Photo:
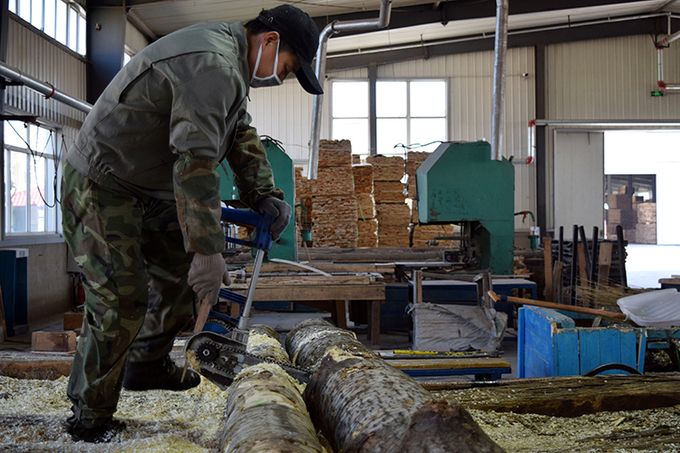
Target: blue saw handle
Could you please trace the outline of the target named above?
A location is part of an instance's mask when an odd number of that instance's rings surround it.
[[[271,227],[275,219],[270,214],[229,208],[222,208],[221,219],[230,223],[241,226],[252,227],[255,233],[254,241],[247,241],[227,236],[224,238],[229,242],[261,250],[267,251],[270,249],[272,240]]]

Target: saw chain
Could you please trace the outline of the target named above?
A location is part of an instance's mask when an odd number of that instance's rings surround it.
[[[192,362],[193,367],[201,374],[224,390],[232,383],[237,374],[246,367],[264,363],[272,363],[281,367],[293,378],[303,383],[309,382],[311,371],[306,369],[265,357],[258,356],[247,352],[245,344],[222,335],[205,331],[195,335],[188,340],[185,346],[185,353],[188,358],[191,350],[196,360]]]

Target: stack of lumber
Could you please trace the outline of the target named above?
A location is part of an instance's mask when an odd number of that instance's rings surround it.
[[[295,167],[295,197],[296,209],[296,215],[298,220],[297,231],[297,239],[298,245],[302,245],[302,240],[301,235],[302,229],[307,229],[311,228],[312,216],[312,210],[313,206],[312,201],[312,181],[310,181],[302,174],[303,170],[302,167]]]
[[[378,247],[409,247],[409,235],[410,211],[405,201],[404,188],[401,180],[404,174],[404,159],[399,156],[390,157],[379,155],[367,157],[366,161],[373,165],[374,171],[373,175],[374,183],[374,197],[376,205],[376,217],[378,225]]]
[[[422,247],[435,244],[428,244],[429,241],[433,241],[434,237],[449,237],[454,235],[454,226],[450,225],[425,225],[427,224],[420,225],[416,223],[412,225],[413,234],[412,235],[412,247]],[[451,244],[452,240],[437,240],[438,244],[442,246],[447,246]]]
[[[406,168],[407,180],[408,198],[407,202],[411,207],[411,223],[418,223],[417,197],[416,178],[416,173],[421,164],[428,158],[431,153],[425,152],[417,152],[409,151],[407,154]],[[415,242],[412,246],[416,246]]]
[[[312,185],[312,201],[313,247],[330,247],[353,248],[357,246],[357,201],[354,192],[351,150],[351,143],[347,140],[332,141],[328,140],[321,140],[319,148],[318,178]]]
[[[640,202],[636,204],[637,220],[638,222],[635,226],[635,242],[643,244],[657,244],[656,231],[656,203],[652,202]]]
[[[354,164],[352,167],[354,182],[354,190],[357,201],[357,208],[358,247],[376,247],[377,243],[377,234],[378,224],[375,218],[375,202],[373,193],[374,189],[373,173],[375,168],[370,164]]]
[[[609,209],[607,212],[607,238],[616,238],[616,228],[619,224],[623,229],[624,239],[630,242],[636,242],[635,236],[637,220],[637,212],[633,205],[632,189],[627,186],[622,186],[617,193],[607,195],[607,202]]]
[[[406,168],[408,192],[408,197],[414,199],[416,198],[416,186],[415,179],[417,170],[424,161],[429,157],[431,153],[427,152],[419,152],[409,151],[407,154]]]

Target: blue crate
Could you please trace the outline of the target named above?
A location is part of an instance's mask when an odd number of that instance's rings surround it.
[[[530,306],[524,306],[518,310],[518,378],[535,377],[583,375],[601,365],[612,363],[627,365],[642,372],[644,368],[644,351],[647,345],[643,343],[649,329],[610,327],[589,328],[576,326],[574,312],[567,315],[560,311]],[[619,370],[611,370],[602,374],[621,374]],[[593,319],[592,315],[581,317]]]

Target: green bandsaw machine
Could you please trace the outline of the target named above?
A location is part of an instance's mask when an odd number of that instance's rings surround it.
[[[276,187],[280,188],[284,193],[284,199],[291,207],[295,207],[295,178],[293,161],[274,140],[263,138],[262,143],[267,153],[267,157],[272,167]],[[295,231],[295,220],[293,216],[277,242],[273,242],[267,255],[268,259],[274,258],[297,261],[297,245]],[[220,176],[220,194],[221,200],[228,204],[233,204],[239,200],[239,195],[234,183],[233,174],[225,160],[218,168]]]
[[[443,142],[416,171],[418,218],[419,224],[458,224],[461,228],[461,235],[455,238],[460,244],[454,260],[463,262],[471,269],[489,270],[493,274],[511,275],[513,270],[514,212],[514,166],[504,158],[500,161],[490,160],[490,144],[483,141],[473,142]]]

